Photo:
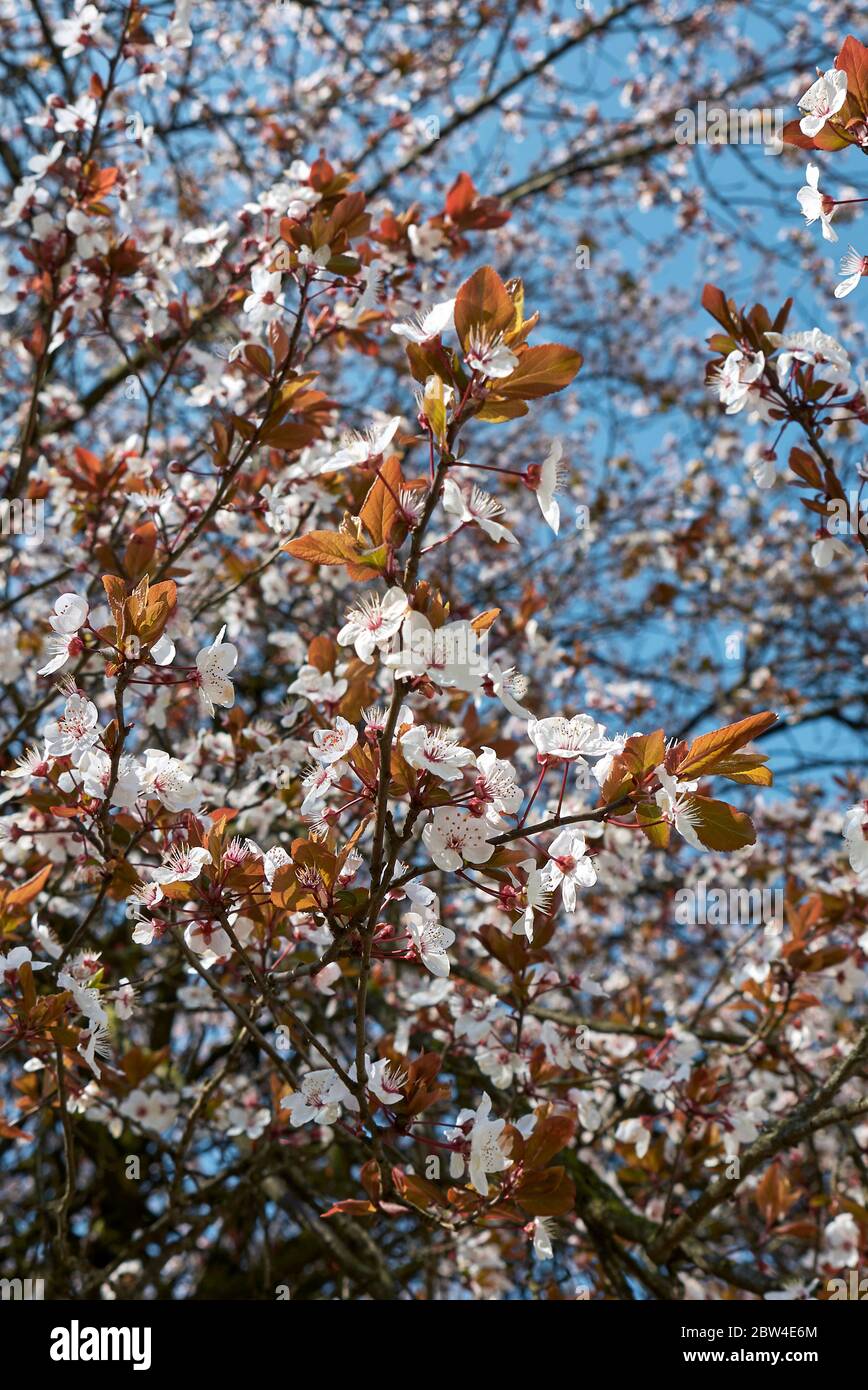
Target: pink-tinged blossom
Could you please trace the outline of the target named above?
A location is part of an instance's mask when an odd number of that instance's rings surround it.
[[[357,655],[362,662],[370,663],[376,650],[384,650],[400,629],[408,607],[407,595],[398,587],[392,587],[383,595],[365,595],[347,611],[345,624],[338,633],[337,640],[340,645],[353,645]]]
[[[128,755],[122,755],[114,770],[109,754],[98,748],[89,748],[79,759],[74,772],[63,774],[57,781],[62,790],[73,790],[80,785],[85,794],[100,800],[107,797],[110,804],[129,809],[134,807],[141,793],[141,770],[137,761]]]
[[[341,716],[337,716],[334,727],[315,730],[309,754],[319,763],[326,766],[342,761],[358,742],[358,730]]]
[[[637,1159],[641,1160],[645,1157],[649,1149],[653,1133],[652,1123],[647,1123],[643,1117],[637,1117],[619,1122],[615,1132],[615,1139],[620,1143],[633,1146]]]
[[[354,1099],[345,1084],[331,1067],[310,1071],[302,1078],[301,1089],[281,1099],[280,1108],[289,1112],[292,1127],[298,1127],[311,1121],[324,1125],[330,1125],[338,1118],[342,1106],[346,1105]]]
[[[851,1212],[842,1212],[826,1224],[823,1232],[821,1257],[831,1265],[836,1266],[855,1267],[859,1264],[860,1241],[860,1231],[857,1223]]]
[[[47,639],[49,659],[36,673],[41,676],[48,676],[63,668],[69,661],[81,653],[84,645],[76,632],[69,634],[60,633]]]
[[[284,298],[281,291],[282,277],[279,271],[272,272],[263,267],[255,267],[252,273],[252,292],[245,298],[243,308],[252,326],[266,325],[281,316],[285,307]]]
[[[557,492],[563,489],[568,476],[566,464],[563,459],[563,447],[560,440],[554,440],[542,464],[531,465],[526,471],[524,477],[525,485],[535,493],[543,517],[554,533],[558,535],[560,524],[560,507],[556,497]]]
[[[273,886],[275,876],[280,869],[292,863],[290,854],[280,845],[271,847],[262,857],[262,864],[264,876],[269,889]]]
[[[49,151],[44,155],[36,155],[30,158],[28,166],[36,177],[40,178],[52,168],[57,162],[64,150],[64,141],[59,141],[54,143]],[[43,214],[34,219],[34,234],[39,238],[41,232],[50,230],[50,218],[48,223],[40,225],[47,215]]]
[[[827,195],[821,194],[819,188],[819,167],[814,164],[808,164],[806,174],[806,182],[798,192],[797,199],[808,226],[820,219],[823,239],[835,243],[839,238],[831,225],[836,209],[835,201]]]
[[[339,761],[331,764],[326,763],[313,765],[303,776],[302,783],[305,793],[300,809],[302,815],[306,817],[318,817],[326,805],[328,794],[347,769],[345,764]]]
[[[484,693],[497,698],[511,715],[530,722],[534,717],[531,711],[519,703],[527,693],[528,681],[524,675],[518,672],[514,666],[505,668],[495,661],[490,663],[482,683]]]
[[[74,593],[69,592],[61,595],[55,603],[54,611],[49,619],[49,623],[55,635],[48,639],[49,661],[37,671],[40,676],[47,676],[63,668],[69,660],[80,654],[84,646],[78,635],[80,628],[86,623],[89,609],[87,601]]]
[[[298,266],[309,273],[312,279],[316,277],[319,270],[325,268],[331,258],[331,249],[327,244],[314,251],[310,246],[302,246],[298,252]]]
[[[845,277],[836,287],[834,293],[835,298],[842,299],[854,291],[862,278],[868,275],[868,256],[864,256],[851,245],[846,255],[840,261],[840,274]]]
[[[401,423],[401,417],[392,417],[383,424],[374,427],[366,433],[350,433],[342,447],[321,464],[319,472],[323,474],[340,471],[371,462],[382,455],[394,437]]]
[[[61,49],[63,58],[73,58],[84,52],[86,48],[93,46],[106,45],[111,41],[102,25],[102,17],[96,5],[77,0],[72,16],[58,22],[53,28],[54,40]]]
[[[346,679],[334,676],[331,672],[321,672],[314,666],[305,663],[300,669],[296,678],[288,687],[287,693],[298,695],[316,704],[334,704],[340,701],[348,688]]]
[[[842,538],[823,533],[811,545],[811,557],[813,565],[820,569],[825,569],[832,565],[836,559],[847,560],[850,554],[847,544]]]
[[[450,964],[447,950],[455,942],[455,932],[444,926],[434,917],[427,916],[422,913],[412,912],[402,915],[402,924],[408,933],[421,963],[432,975],[443,978],[449,975]]]
[[[75,763],[99,739],[97,707],[83,695],[75,694],[67,699],[63,715],[45,726],[44,733],[47,753],[53,757],[70,756]]]
[[[459,620],[435,629],[426,615],[414,610],[408,613],[402,626],[399,650],[389,653],[385,664],[394,669],[397,679],[426,675],[439,685],[456,688],[471,693],[481,689],[485,666],[483,643],[467,620]]]
[[[718,390],[721,404],[725,405],[727,414],[739,413],[747,404],[753,392],[755,404],[758,397],[759,387],[765,367],[765,358],[763,352],[745,352],[740,349],[734,349],[727,356],[722,366],[716,374],[712,383]]]
[[[195,265],[200,268],[207,268],[217,263],[228,243],[229,223],[224,221],[218,224],[193,229],[185,234],[182,240],[183,244],[197,247]]]
[[[546,915],[550,912],[553,890],[542,871],[537,868],[535,860],[523,860],[518,866],[525,873],[524,881],[520,880],[513,871],[509,870],[513,888],[512,896],[507,898],[503,904],[513,910],[517,910],[522,914],[511,926],[512,935],[525,935],[529,942],[533,939],[536,911]]]
[[[57,634],[68,634],[77,633],[87,620],[89,608],[87,600],[74,593],[69,592],[61,595],[57,600],[54,606],[54,613],[49,619],[49,624]]]
[[[369,1057],[364,1055],[365,1088],[381,1105],[391,1106],[399,1103],[404,1099],[402,1089],[407,1080],[407,1073],[398,1067],[387,1058],[379,1059],[372,1064]],[[346,1074],[354,1081],[358,1081],[356,1065],[354,1062]],[[357,1108],[353,1097],[353,1104],[348,1103],[349,1108]]]
[[[567,911],[575,911],[577,897],[577,887],[591,887],[597,880],[596,870],[591,859],[587,854],[584,836],[579,832],[571,828],[562,830],[548,848],[548,859],[543,877],[545,886],[553,892],[560,886],[564,906]]]
[[[312,977],[312,983],[319,993],[332,998],[335,994],[334,986],[341,978],[341,966],[336,962],[331,962]]]
[[[471,329],[466,356],[466,363],[471,369],[480,373],[483,377],[497,379],[509,377],[518,365],[520,359],[504,344],[502,335],[496,334],[490,336],[480,329]]]
[[[187,810],[197,810],[202,800],[202,794],[185,764],[162,750],[147,748],[141,775],[143,795],[156,796],[167,810],[176,813]]]
[[[464,863],[477,864],[486,862],[494,852],[494,846],[487,841],[490,829],[484,817],[476,817],[458,807],[443,806],[435,809],[423,832],[424,843],[437,867],[445,871],[453,871],[461,868]]]
[[[185,843],[181,843],[174,846],[169,850],[160,866],[150,869],[151,881],[160,884],[170,884],[195,881],[201,873],[203,868],[211,862],[210,851],[204,847],[193,847]]]
[[[799,124],[803,134],[810,137],[816,136],[823,128],[841,109],[846,101],[848,80],[846,72],[833,68],[823,73],[799,100],[799,108],[805,113],[801,118]]]
[[[0,955],[0,980],[13,984],[18,979],[18,971],[22,965],[28,964],[33,972],[47,968],[51,962],[43,962],[35,961],[29,948],[25,946],[13,947],[6,955]]]
[[[492,748],[484,747],[476,761],[477,776],[474,784],[475,798],[485,806],[485,815],[490,825],[497,827],[503,824],[503,817],[515,815],[523,799],[523,793],[517,781],[515,770],[507,760],[499,758]]]
[[[471,750],[460,745],[458,732],[443,728],[431,730],[421,725],[415,725],[404,734],[401,740],[401,752],[408,764],[415,769],[428,772],[443,781],[450,782],[461,778],[463,770],[475,764],[475,756]]]
[[[833,338],[818,328],[809,331],[780,334],[771,331],[766,335],[770,343],[780,350],[773,362],[781,380],[785,380],[794,364],[814,367],[814,379],[820,379],[831,384],[847,387],[850,383],[852,370],[850,360],[844,348]]]
[[[551,1260],[554,1254],[552,1240],[552,1235],[554,1224],[551,1218],[543,1217],[535,1217],[533,1223],[533,1246],[535,1255],[541,1260]]]
[[[113,999],[116,1015],[122,1021],[128,1021],[134,1014],[136,1001],[136,990],[127,978],[121,978],[118,988],[113,995]]]
[[[471,1132],[469,1173],[471,1184],[482,1197],[489,1196],[488,1175],[504,1171],[512,1166],[512,1160],[505,1152],[506,1138],[504,1134],[506,1120],[489,1120],[492,1104],[491,1099],[486,1093],[476,1110]]]
[[[237,664],[238,652],[234,644],[222,641],[226,630],[223,626],[211,646],[201,650],[196,657],[199,691],[203,702],[211,715],[215,715],[215,704],[229,709],[234,703],[235,697],[234,687],[228,676]]]
[[[846,850],[853,871],[860,875],[868,874],[868,810],[862,802],[848,809],[843,820],[843,833]]]
[[[552,761],[577,761],[583,764],[588,757],[601,757],[610,751],[610,744],[604,727],[586,713],[571,717],[557,716],[531,721],[528,726],[528,735],[536,748],[540,758]]]
[[[391,324],[391,333],[417,344],[421,344],[453,328],[454,298],[436,304],[429,308],[421,311],[409,319]]]
[[[664,766],[660,765],[654,771],[661,784],[655,797],[662,819],[672,825],[692,847],[704,851],[704,847],[694,827],[699,816],[691,797],[698,785],[696,781],[679,782],[667,772]]]
[[[510,530],[494,519],[504,513],[503,505],[495,498],[474,484],[466,496],[453,479],[447,477],[444,482],[442,505],[447,514],[456,518],[460,524],[476,523],[493,541],[516,545],[520,543]]]
[[[172,1093],[155,1090],[146,1091],[143,1087],[136,1087],[124,1098],[119,1107],[123,1115],[137,1126],[161,1134],[166,1133],[176,1121],[179,1105],[179,1097]]]
[[[215,960],[231,955],[233,948],[231,939],[228,934],[218,923],[196,920],[186,926],[184,933],[185,942],[191,951],[200,956],[209,956]]]

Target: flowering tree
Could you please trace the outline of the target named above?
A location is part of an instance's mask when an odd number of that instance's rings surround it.
[[[748,456],[761,495],[775,493],[778,440],[799,430],[788,464],[821,525],[812,557],[789,511],[757,542],[760,499],[727,487],[721,472],[740,446],[718,405],[694,392],[698,349],[663,373],[656,355],[677,351],[666,290],[615,262],[576,290],[602,239],[563,253],[564,204],[575,185],[617,229],[627,206],[672,202],[683,238],[707,236],[711,216],[677,139],[668,73],[677,67],[685,98],[801,88],[811,51],[799,31],[771,67],[758,37],[741,33],[742,76],[720,77],[706,17],[643,3],[504,13],[443,0],[421,45],[414,6],[272,5],[251,37],[229,4],[47,5],[1,18],[14,88],[0,135],[8,186],[0,310],[4,327],[4,643],[0,1165],[17,1219],[0,1226],[3,1271],[44,1271],[52,1297],[744,1298],[828,1294],[828,1278],[857,1263],[868,1233],[865,981],[868,822],[855,747],[861,691],[852,671],[863,602],[855,550],[868,542],[836,452],[868,418],[864,383],[835,339],[706,288],[702,302],[719,323],[709,378],[728,415],[747,409],[774,434]],[[866,52],[854,37],[806,95],[795,145],[868,148]],[[633,69],[616,110],[574,98],[576,65],[605,57]],[[782,737],[801,725],[833,730],[783,797],[772,770],[797,778]],[[811,165],[798,202],[829,240],[838,208]],[[679,398],[685,428],[647,444],[620,424],[670,412]],[[493,128],[532,147],[515,168],[482,158]],[[712,629],[726,635],[728,668],[700,649]],[[839,296],[854,289],[867,264],[853,252]]]
[[[714,286],[707,286],[702,302],[725,331],[713,337],[710,346],[726,355],[722,363],[712,363],[709,375],[729,413],[738,413],[747,406],[751,415],[776,429],[773,441],[763,449],[756,476],[760,486],[768,486],[775,476],[776,450],[791,425],[797,428],[808,447],[793,444],[788,457],[789,470],[815,494],[801,503],[820,518],[812,553],[814,564],[823,569],[838,556],[849,558],[851,548],[844,536],[852,536],[868,555],[868,520],[860,502],[867,474],[863,466],[857,469],[858,487],[847,492],[835,463],[823,443],[824,435],[849,422],[857,428],[868,423],[864,374],[854,375],[847,351],[833,337],[816,327],[808,331],[788,329],[793,299],[786,301],[773,320],[762,306],[741,315]],[[854,36],[848,36],[830,69],[822,73],[798,102],[803,115],[786,126],[782,138],[795,147],[836,152],[852,147],[868,154],[868,49]],[[837,210],[866,199],[845,197],[837,199],[819,190],[819,166],[810,162],[797,199],[808,226],[819,222],[824,240],[835,243],[839,237],[832,224]],[[834,290],[835,298],[842,299],[854,291],[868,271],[868,257],[860,255],[852,245],[841,261],[842,280]]]

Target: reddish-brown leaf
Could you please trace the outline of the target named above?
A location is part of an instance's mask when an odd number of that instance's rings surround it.
[[[539,1172],[527,1173],[522,1179],[514,1193],[515,1199],[528,1215],[539,1216],[549,1216],[562,1215],[572,1210],[575,1204],[575,1186],[563,1167],[556,1167]]]
[[[721,852],[731,852],[755,843],[756,838],[754,826],[748,815],[735,809],[727,803],[701,796],[690,796],[687,801],[690,808],[691,818],[697,836],[705,847]]]
[[[51,872],[51,864],[46,864],[29,879],[9,891],[5,898],[5,907],[22,907],[27,905],[35,898],[45,885]]]
[[[282,549],[295,557],[315,564],[336,565],[359,559],[359,548],[351,539],[337,532],[325,531],[314,531],[285,543]]]
[[[849,35],[845,40],[841,50],[835,60],[835,67],[847,73],[847,91],[848,101],[857,105],[863,117],[868,117],[868,48],[853,36]]]
[[[540,1169],[545,1167],[549,1160],[571,1141],[576,1131],[576,1122],[574,1116],[556,1115],[540,1120],[525,1145],[524,1156],[525,1167],[529,1169]]]
[[[461,285],[456,298],[454,317],[456,330],[463,348],[467,350],[471,332],[481,333],[489,339],[506,332],[512,324],[514,317],[514,304],[496,270],[489,266],[482,266]]]
[[[701,774],[712,774],[719,763],[771,727],[777,721],[777,715],[769,710],[760,713],[700,736],[693,741],[686,757],[676,769],[679,779],[694,778]]]
[[[544,344],[522,350],[518,365],[510,376],[497,382],[497,395],[512,399],[526,400],[539,398],[561,391],[571,382],[581,368],[583,361],[582,354],[561,344]]]
[[[398,501],[404,482],[399,459],[391,455],[382,465],[365,499],[359,515],[366,530],[377,546],[389,539],[396,519],[400,517]]]

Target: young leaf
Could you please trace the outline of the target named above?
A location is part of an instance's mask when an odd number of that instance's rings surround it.
[[[558,1115],[545,1118],[539,1121],[526,1143],[524,1154],[524,1166],[529,1169],[543,1169],[552,1157],[569,1144],[576,1132],[576,1121],[572,1116]]]
[[[722,852],[731,852],[755,843],[756,836],[753,824],[748,815],[735,809],[727,803],[702,796],[690,796],[687,800],[691,813],[691,818],[697,837],[706,848]]]
[[[696,738],[691,745],[686,757],[677,768],[678,779],[695,778],[699,775],[714,773],[719,763],[771,727],[777,721],[777,715],[769,711],[765,711]]]
[[[497,382],[497,396],[524,400],[535,399],[559,392],[571,382],[581,368],[583,361],[582,354],[561,344],[545,344],[527,348],[522,352],[518,365],[509,377]]]
[[[456,330],[463,349],[467,350],[471,333],[481,333],[489,339],[506,332],[514,321],[514,305],[502,281],[492,267],[484,266],[477,270],[460,288],[456,297],[454,316]]]
[[[514,1194],[516,1200],[526,1213],[533,1216],[551,1216],[562,1215],[572,1210],[575,1204],[575,1185],[562,1166],[538,1172],[529,1172],[521,1179]]]
[[[855,36],[849,35],[845,40],[841,50],[835,60],[835,67],[847,74],[847,90],[848,104],[852,102],[859,107],[859,113],[853,111],[852,115],[861,114],[863,118],[868,117],[868,49]]]
[[[728,335],[740,337],[740,326],[738,321],[731,311],[729,303],[721,290],[708,282],[704,287],[701,298],[702,307],[726,329]]]
[[[296,558],[306,560],[313,564],[336,565],[358,560],[360,552],[356,543],[350,538],[338,532],[326,531],[314,531],[285,543],[281,548]]]
[[[635,808],[638,821],[642,826],[642,830],[647,839],[656,847],[665,849],[669,844],[671,829],[670,824],[662,819],[660,808],[655,801],[639,802]]]
[[[394,455],[384,461],[373,484],[366,497],[359,515],[373,542],[378,546],[389,539],[394,523],[400,515],[398,501],[404,482],[399,459]]]
[[[51,872],[52,865],[49,863],[44,866],[29,879],[9,891],[4,900],[4,907],[22,907],[27,905],[35,898],[45,885]]]

